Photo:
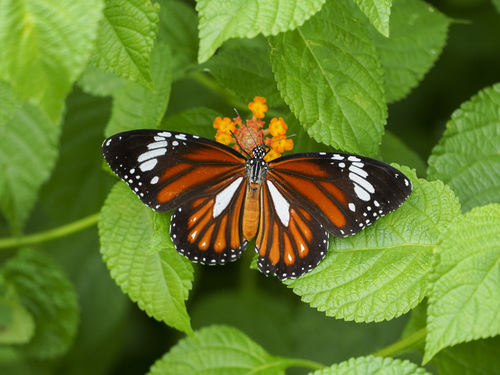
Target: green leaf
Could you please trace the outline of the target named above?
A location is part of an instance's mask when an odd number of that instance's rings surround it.
[[[302,125],[315,140],[340,149],[364,155],[375,155],[380,144],[387,112],[384,95],[382,70],[371,37],[359,21],[359,17],[364,17],[354,5],[346,0],[328,2],[318,14],[303,26],[295,30],[270,38],[272,67],[282,96]]]
[[[26,344],[31,340],[35,332],[35,324],[33,316],[20,302],[18,297],[14,292],[7,296],[7,298],[0,298],[0,314],[2,317],[2,322],[0,322],[0,345],[17,344]],[[7,315],[7,321],[5,321],[5,315]]]
[[[464,211],[468,211],[473,207],[500,201],[500,116],[500,83],[481,91],[453,113],[441,140],[433,150],[429,160],[428,179],[440,179],[450,186],[459,197]]]
[[[431,287],[428,312],[428,331],[424,361],[428,361],[441,349],[463,342],[500,335],[500,204],[491,204],[486,206],[475,208],[453,221],[447,232],[443,233],[436,251],[438,258],[432,275],[433,281]]]
[[[419,375],[430,374],[423,368],[421,368],[407,360],[403,361],[399,359],[375,357],[366,357],[352,358],[346,361],[323,370],[319,370],[313,373],[315,375],[343,375],[347,374],[380,375],[391,375],[395,374],[402,375]]]
[[[258,0],[254,1],[244,0],[225,1],[221,0],[198,0],[196,8],[199,14],[199,31],[200,45],[198,57],[198,62],[202,63],[209,59],[223,42],[231,38],[252,38],[260,34],[267,36],[293,29],[301,25],[313,15],[321,9],[326,0],[299,0],[292,2],[285,0]]]
[[[94,40],[97,34],[98,22],[101,16],[103,0],[27,0],[23,1],[2,1],[0,8],[0,73],[0,79],[7,81],[23,99],[35,101],[54,124],[59,122],[65,98],[71,88],[73,83],[84,68],[92,51]]]
[[[75,293],[72,285],[57,263],[42,252],[28,249],[20,250],[16,256],[8,260],[0,271],[7,284],[14,289],[20,301],[35,320],[35,334],[29,343],[15,347],[23,356],[41,359],[51,359],[62,355],[68,350],[76,334],[79,317],[79,310]]]
[[[252,101],[255,96],[262,96],[266,98],[269,105],[275,107],[282,104],[282,100],[277,89],[274,77],[269,61],[269,56],[270,50],[269,45],[264,38],[257,38],[250,40],[235,40],[229,41],[204,65],[217,80],[228,89],[246,102]]]
[[[170,52],[167,45],[163,43],[158,43],[153,51],[151,63],[154,84],[156,88],[154,93],[134,83],[130,82],[117,89],[114,93],[112,116],[105,132],[107,136],[123,131],[144,128],[156,128],[164,116],[170,96],[171,85],[172,79],[170,66],[171,60]]]
[[[148,0],[106,0],[106,5],[103,11],[103,16],[99,24],[99,32],[96,45],[96,49],[92,58],[92,63],[105,71],[112,72],[118,76],[129,79],[150,90],[155,87],[150,72],[150,56],[154,45],[159,19],[158,15],[159,9]]]
[[[390,37],[386,38],[372,29],[372,37],[379,53],[384,71],[385,80],[386,98],[389,103],[397,101],[405,97],[423,78],[437,60],[445,45],[450,19],[445,16],[429,4],[419,0],[395,0],[392,8]]]
[[[0,81],[0,129],[10,120],[15,116],[17,110],[22,106],[23,102],[14,91],[10,86]]]
[[[428,182],[424,180],[417,180],[413,173],[405,167],[401,170],[412,180],[414,189],[407,201],[395,211],[378,220],[372,225],[354,236],[330,239],[330,249],[324,260],[312,271],[295,280],[286,281],[287,285],[307,303],[330,316],[364,322],[388,320],[403,314],[419,304],[426,295],[428,283],[427,276],[433,261],[433,250],[439,235],[453,218],[459,214],[459,204],[452,191],[440,182]]]
[[[174,81],[184,77],[189,70],[197,67],[198,38],[197,33],[197,25],[198,21],[197,14],[191,6],[177,1],[168,1],[161,4],[160,17],[160,21],[158,33],[158,40],[168,44],[172,53],[172,72]]]
[[[87,93],[97,96],[108,96],[113,95],[117,92],[124,86],[131,83],[123,79],[110,72],[106,72],[92,65],[89,65],[79,78],[78,84],[81,89]]]
[[[61,129],[53,124],[38,107],[26,102],[21,106],[17,108],[13,117],[5,125],[0,127],[0,163],[3,167],[0,172],[0,208],[6,216],[14,234],[20,233],[36,201],[40,187],[49,177],[58,156],[58,142]]]
[[[192,336],[179,341],[173,348],[152,366],[148,375],[163,374],[161,375],[194,374],[214,375],[263,374],[284,374],[283,365],[279,359],[268,354],[265,350],[235,328],[215,325],[199,330]]]
[[[163,248],[150,252],[150,246],[153,235],[153,219],[156,214],[150,209],[142,204],[138,198],[131,192],[125,184],[120,182],[112,190],[102,210],[99,226],[99,232],[101,244],[101,254],[110,271],[111,276],[122,289],[141,309],[154,318],[184,332],[191,333],[189,319],[184,302],[187,298],[193,278],[193,271],[192,266],[188,260],[178,254],[168,236],[169,231],[167,221],[157,230],[163,232]],[[156,239],[154,245],[159,246]]]
[[[385,37],[389,37],[389,19],[391,14],[391,10],[392,0],[354,0],[361,10],[368,18],[372,25],[375,27],[377,31]],[[391,33],[392,35],[392,28],[393,24],[391,21]]]

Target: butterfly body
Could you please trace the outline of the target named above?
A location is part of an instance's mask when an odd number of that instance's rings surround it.
[[[411,192],[411,182],[397,169],[376,160],[354,155],[335,153],[306,153],[284,156],[269,162],[263,161],[267,151],[261,146],[255,146],[249,159],[228,147],[214,141],[184,133],[156,130],[138,130],[116,134],[103,142],[103,153],[112,170],[125,181],[146,205],[159,212],[175,210],[171,218],[170,236],[177,250],[191,260],[207,264],[221,264],[238,259],[250,240],[255,238],[258,268],[265,274],[273,273],[281,279],[298,277],[316,266],[327,253],[329,235],[344,236],[355,234],[380,217],[397,208]]]

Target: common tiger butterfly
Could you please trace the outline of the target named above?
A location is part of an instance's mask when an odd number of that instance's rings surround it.
[[[266,149],[258,144],[248,157],[223,144],[191,134],[160,130],[133,130],[114,135],[105,140],[102,147],[103,153],[110,167],[138,196],[147,206],[158,212],[175,210],[171,217],[170,236],[178,252],[193,261],[211,265],[233,261],[239,258],[250,240],[256,236],[255,250],[258,255],[257,263],[261,272],[267,275],[272,272],[281,280],[298,277],[316,267],[327,253],[329,234],[340,237],[357,233],[380,217],[398,208],[411,193],[412,187],[410,180],[398,170],[382,162],[369,158],[350,154],[321,152],[293,154],[265,162]]]

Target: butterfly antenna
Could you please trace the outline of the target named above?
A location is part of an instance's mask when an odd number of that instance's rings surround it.
[[[245,127],[248,131],[248,133],[252,139],[256,148],[257,144],[258,145],[256,140],[253,136],[246,124],[244,124]],[[233,108],[236,113],[241,120],[241,117],[239,113],[236,108]],[[243,121],[242,122],[243,124]]]

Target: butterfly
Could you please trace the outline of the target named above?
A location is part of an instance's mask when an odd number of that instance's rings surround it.
[[[170,235],[177,251],[192,261],[210,265],[226,263],[238,259],[251,239],[255,238],[255,250],[258,255],[257,264],[260,271],[266,275],[272,273],[281,280],[298,277],[316,267],[327,253],[330,234],[340,237],[356,234],[380,217],[398,208],[412,192],[412,185],[409,179],[398,170],[382,162],[362,156],[341,153],[319,152],[301,153],[283,156],[269,162],[263,161],[267,151],[265,147],[256,144],[251,154],[246,156],[223,144],[198,136],[180,132],[147,129],[128,131],[114,135],[105,140],[102,146],[104,156],[111,169],[123,180],[148,207],[159,212],[175,210],[171,216]]]

